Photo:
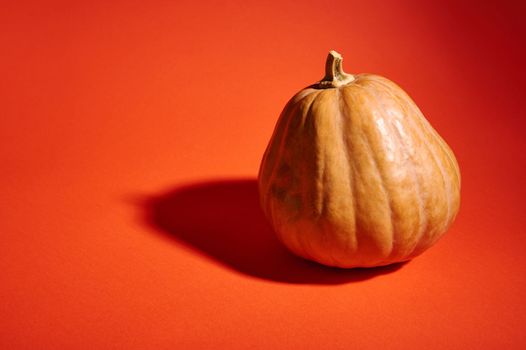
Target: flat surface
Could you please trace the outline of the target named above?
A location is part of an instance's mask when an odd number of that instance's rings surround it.
[[[439,3],[355,1],[330,2],[285,0],[276,2],[129,1],[71,2],[5,2],[0,13],[0,183],[0,349],[15,349],[522,349],[526,348],[526,253],[525,214],[526,176],[524,6],[504,1],[483,5],[449,1]],[[295,92],[321,78],[328,49],[343,53],[346,71],[379,73],[402,85],[457,154],[462,173],[462,202],[460,214],[450,232],[429,252],[402,266],[372,270],[343,271],[324,268],[292,257],[279,246],[259,210],[255,178],[263,151],[282,107]]]

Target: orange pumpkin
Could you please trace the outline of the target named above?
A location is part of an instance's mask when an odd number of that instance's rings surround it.
[[[458,164],[451,149],[432,127],[409,96],[393,82],[378,75],[366,74],[351,75],[342,71],[342,56],[331,50],[327,59],[325,76],[323,80],[297,93],[288,103],[281,114],[262,160],[259,175],[259,189],[262,208],[281,241],[296,255],[327,265],[342,267],[371,267],[409,260],[433,245],[447,230],[454,221],[460,205],[460,176]]]

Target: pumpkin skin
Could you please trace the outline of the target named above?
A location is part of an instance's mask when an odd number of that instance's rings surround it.
[[[420,254],[433,245],[448,229],[455,219],[460,203],[460,172],[454,154],[446,143],[432,127],[409,96],[393,82],[378,75],[366,74],[349,75],[341,70],[342,56],[331,50],[327,62],[326,77],[321,81],[297,93],[288,103],[281,114],[262,160],[258,178],[261,206],[282,243],[298,256],[327,265],[347,268],[380,266],[408,260]]]

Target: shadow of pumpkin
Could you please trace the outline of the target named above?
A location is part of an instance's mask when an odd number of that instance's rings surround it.
[[[189,248],[236,272],[266,280],[296,284],[338,284],[362,281],[398,270],[403,264],[372,268],[343,269],[327,267],[297,257],[288,252],[275,236],[259,206],[257,183],[255,179],[237,179],[197,183],[176,188],[161,194],[152,196],[143,202],[147,224],[154,228],[156,232]]]

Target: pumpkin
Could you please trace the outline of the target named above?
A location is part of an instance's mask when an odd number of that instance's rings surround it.
[[[281,242],[298,256],[327,265],[347,268],[380,266],[412,259],[433,245],[448,229],[455,219],[460,203],[460,174],[458,164],[451,149],[433,128],[413,101],[398,85],[383,77],[371,74],[347,74],[342,69],[342,56],[331,50],[326,61],[326,73],[323,80],[300,91],[288,102],[280,116],[261,163],[258,179],[261,206]]]

